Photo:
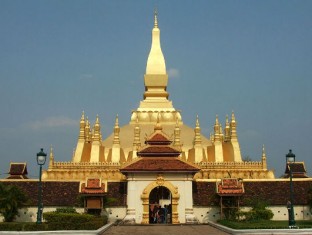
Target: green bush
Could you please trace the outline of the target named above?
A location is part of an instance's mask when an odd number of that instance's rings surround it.
[[[23,229],[23,224],[14,222],[3,222],[1,223],[0,224],[0,231],[22,231]]]
[[[46,212],[43,216],[48,226],[48,230],[94,230],[99,228],[106,224],[108,219],[106,216],[101,216],[103,217],[86,214],[71,213],[53,212]]]
[[[62,221],[45,223],[37,224],[33,222],[4,222],[0,223],[0,231],[37,231],[70,230],[94,230],[98,229],[107,223],[107,219],[109,219],[105,216],[103,217],[99,217],[91,216],[92,218],[93,219],[86,222],[80,223],[81,222],[75,223],[66,221],[66,222]]]
[[[258,198],[254,198],[246,202],[253,208],[251,210],[246,212],[238,211],[236,214],[236,220],[251,221],[271,220],[273,218],[274,214],[271,209],[267,209],[268,203],[268,202]]]
[[[24,223],[23,230],[24,231],[43,231],[48,230],[48,225],[45,223],[38,224],[34,223]]]
[[[93,215],[84,214],[72,213],[51,212],[47,212],[43,214],[43,217],[47,223],[64,223],[65,220],[66,222],[67,223],[85,223],[90,221],[95,218],[94,217]]]
[[[61,208],[57,208],[56,211],[58,213],[77,213],[76,209],[72,207],[63,207]]]
[[[241,212],[241,211],[236,214],[236,216],[237,220],[252,221],[269,220],[271,220],[272,219],[274,215],[272,211],[268,209],[255,209],[257,210],[252,209],[252,210],[245,212]]]

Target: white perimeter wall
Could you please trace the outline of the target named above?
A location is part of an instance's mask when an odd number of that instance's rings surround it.
[[[220,207],[196,207],[198,206],[194,207],[194,215],[196,216],[200,223],[207,223],[207,221],[216,221],[221,218],[220,217]],[[295,216],[295,220],[311,220],[312,218],[309,206],[295,206],[294,209]],[[271,209],[274,214],[272,220],[288,220],[288,211],[286,207],[287,206],[272,206],[267,209]],[[248,208],[244,207],[246,208],[241,208],[241,210],[247,211],[251,209],[252,208]]]

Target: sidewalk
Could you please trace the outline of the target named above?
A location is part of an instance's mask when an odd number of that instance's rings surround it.
[[[240,230],[236,230],[225,227],[215,223],[211,223],[203,225],[122,225],[112,226],[102,233],[102,235],[127,235],[131,234],[140,235],[147,235],[145,234],[154,235],[164,235],[162,234],[171,235],[225,235],[229,234],[238,235],[250,235],[254,234],[261,235],[286,235],[290,234],[307,235],[312,235],[312,229],[270,229]]]
[[[196,235],[226,235],[230,233],[228,233],[213,227],[209,225],[160,225],[157,224],[153,225],[120,225],[111,227],[102,234],[105,235],[128,235],[132,234],[139,235]]]

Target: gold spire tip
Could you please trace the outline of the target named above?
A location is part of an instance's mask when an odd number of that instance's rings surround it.
[[[157,9],[155,6],[154,15],[154,28],[158,28],[158,18],[157,20],[158,13]]]

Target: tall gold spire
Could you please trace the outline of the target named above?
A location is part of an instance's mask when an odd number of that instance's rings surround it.
[[[234,116],[234,111],[232,111],[231,120],[230,126],[231,132],[231,140],[237,140],[236,124],[235,115]]]
[[[80,129],[79,136],[79,140],[84,140],[85,138],[85,117],[84,112],[83,110],[82,115],[80,121]]]
[[[218,115],[216,115],[216,118],[214,128],[214,140],[215,142],[219,142],[220,140],[220,126],[218,118]]]
[[[160,38],[160,30],[158,26],[158,15],[157,11],[155,11],[154,16],[154,27],[152,31],[152,43],[150,52],[148,57],[146,70],[146,74],[166,74],[166,69],[165,60],[161,49]]]
[[[113,144],[115,144],[119,145],[120,143],[119,134],[120,130],[119,125],[118,113],[116,116],[114,130],[114,135]]]
[[[230,140],[230,125],[228,117],[228,115],[226,115],[225,131],[224,141],[226,142]]]
[[[92,131],[90,125],[90,123],[87,116],[86,121],[85,131],[86,135],[86,142],[89,143],[91,142],[92,138]]]
[[[100,124],[99,117],[97,114],[95,124],[93,129],[94,129],[93,141],[98,141],[98,143],[101,139],[100,128]]]
[[[144,94],[144,99],[148,99],[155,100],[155,98],[162,100],[167,99],[169,95],[166,91],[168,80],[168,76],[166,72],[166,68],[164,56],[161,49],[160,38],[160,30],[158,24],[157,12],[155,10],[154,17],[154,27],[152,30],[152,43],[150,52],[147,60],[146,73],[144,77],[145,88],[146,92]]]
[[[201,131],[199,122],[199,118],[197,114],[196,119],[196,125],[194,130],[195,134],[194,143],[195,147],[196,145],[200,145],[202,144],[201,135]]]

